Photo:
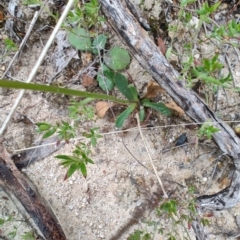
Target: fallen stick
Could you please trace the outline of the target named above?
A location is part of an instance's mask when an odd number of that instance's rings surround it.
[[[43,205],[42,200],[29,184],[26,180],[23,174],[17,169],[15,165],[10,158],[6,150],[0,142],[0,187],[6,192],[16,205],[22,212],[25,217],[37,232],[43,239],[50,240],[66,240],[65,235],[60,225],[53,215],[47,209],[45,205]]]
[[[231,184],[226,188],[218,193],[211,195],[200,196],[197,200],[198,206],[202,209],[221,210],[235,206],[240,200],[240,141],[239,139],[229,125],[220,120],[215,114],[195,92],[186,88],[184,80],[180,79],[180,75],[168,62],[150,38],[147,33],[136,20],[127,8],[123,6],[120,0],[100,0],[102,11],[107,18],[111,26],[124,42],[129,49],[131,53],[138,61],[143,68],[148,71],[161,86],[186,113],[190,117],[196,122],[203,122],[210,120],[214,126],[221,130],[212,136],[222,152],[230,156],[235,164],[236,169],[233,176]]]

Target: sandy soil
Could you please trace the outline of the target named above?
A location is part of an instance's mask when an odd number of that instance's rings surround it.
[[[116,131],[110,115],[104,118],[82,123],[78,128],[87,129],[98,126],[103,136],[92,150],[91,156],[96,164],[88,166],[88,175],[85,180],[80,173],[75,173],[71,178],[64,181],[66,170],[59,166],[59,161],[53,157],[57,154],[70,154],[79,140],[75,140],[65,145],[55,153],[30,165],[22,171],[36,186],[41,196],[45,198],[62,226],[68,240],[127,239],[132,232],[137,229],[151,233],[151,239],[167,239],[167,236],[160,235],[157,230],[163,227],[165,233],[174,232],[173,226],[167,217],[156,215],[156,208],[163,200],[163,193],[151,166],[147,152],[148,149],[156,167],[158,173],[170,198],[178,199],[181,204],[178,210],[178,214],[186,212],[186,205],[194,197],[219,191],[228,185],[231,173],[231,161],[226,157],[217,158],[222,154],[211,140],[202,142],[197,146],[193,144],[196,140],[196,129],[190,129],[185,126],[192,121],[187,116],[166,118],[158,114],[154,113],[150,120],[151,127],[142,130],[147,144],[147,150],[135,124],[129,123],[128,131]],[[36,125],[25,123],[19,120],[24,115],[35,123],[44,121],[52,123],[66,119],[67,113],[66,107],[70,100],[68,97],[37,93],[27,92],[4,136],[4,143],[11,155],[18,150],[37,145],[40,137],[36,132]],[[239,231],[240,217],[240,206],[236,207],[227,211],[215,212],[207,220],[211,223],[207,228],[211,239],[237,239],[232,236]],[[10,239],[8,235],[16,226],[17,232],[15,239],[21,239],[24,232],[31,231],[31,227],[25,222],[24,218],[5,193],[0,190],[0,218],[5,219],[10,215],[14,218],[0,227],[0,239]],[[22,80],[26,79],[38,57],[49,34],[47,32],[41,35],[40,41],[30,42],[10,72],[11,77]],[[238,96],[227,92],[228,100],[226,104],[226,96],[220,92],[219,99],[222,108],[217,112],[226,120],[236,120],[236,113],[239,112]],[[19,91],[1,89],[0,96],[0,125],[2,124],[15,100]],[[54,75],[55,67],[54,62],[51,57],[56,48],[52,47],[35,80],[43,82],[47,82]],[[128,70],[133,79],[137,81],[137,88],[142,89],[151,78],[133,58]],[[186,133],[188,140],[188,145],[174,148],[175,142],[182,133]],[[177,231],[186,237],[188,231],[190,239],[196,239],[191,228],[186,231],[181,227]],[[190,186],[195,186],[195,192],[192,196],[186,192]],[[157,227],[151,226],[144,221],[155,221]],[[11,54],[6,57],[6,64],[12,58]],[[74,88],[82,88],[82,86],[74,86]],[[80,59],[75,59],[76,64]],[[167,95],[161,97],[167,99]],[[116,38],[110,41],[115,42]]]

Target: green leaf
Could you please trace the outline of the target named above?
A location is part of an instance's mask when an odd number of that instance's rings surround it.
[[[140,109],[139,114],[139,118],[141,122],[144,121],[145,117],[145,111],[143,106],[141,106]]]
[[[169,116],[173,113],[172,112],[169,108],[164,105],[166,104],[160,103],[162,102],[156,103],[148,101],[144,101],[143,99],[143,106],[152,108],[153,109],[167,116]]]
[[[193,3],[197,0],[181,0],[181,4],[180,5],[181,7],[185,7],[189,4]]]
[[[35,5],[36,4],[37,5],[42,4],[40,0],[26,0],[21,3],[24,5]]]
[[[41,122],[35,124],[38,126],[39,131],[45,131],[50,129],[51,125],[47,123]]]
[[[114,77],[115,75],[113,71],[108,68],[104,65],[103,69],[105,69],[102,75],[102,72],[99,72],[97,76],[97,81],[99,82],[99,86],[101,87],[103,91],[107,92],[108,91],[112,91],[115,85],[115,81]]]
[[[116,71],[125,69],[128,66],[130,62],[130,56],[126,50],[119,47],[113,47],[105,54],[103,58],[106,65],[110,68]]]
[[[0,226],[4,224],[5,222],[5,220],[1,218],[0,219]]]
[[[86,166],[84,162],[81,162],[80,165],[80,169],[82,174],[86,179],[87,175],[87,171]]]
[[[161,203],[160,209],[165,212],[169,214],[170,215],[174,213],[175,215],[177,211],[177,201],[173,199],[172,199],[168,201],[162,204]]]
[[[67,166],[73,163],[73,162],[78,163],[82,160],[74,156],[61,155],[58,155],[54,157],[63,160],[61,161],[61,165]]]
[[[94,164],[94,161],[91,159],[87,157],[86,159],[85,159],[87,163]]]
[[[44,139],[50,137],[51,136],[56,132],[57,128],[55,127],[52,128],[52,129],[46,132],[43,136]]]
[[[115,77],[116,86],[119,90],[128,100],[137,101],[138,101],[138,94],[136,88],[134,86],[128,85],[128,82],[124,75],[120,74],[121,73],[117,73],[116,72]]]
[[[130,92],[131,90],[132,100],[134,101],[138,101],[139,100],[138,97],[138,93],[136,87],[131,84],[129,85],[128,86]]]
[[[122,126],[124,122],[128,117],[134,110],[136,106],[136,104],[134,103],[132,104],[117,117],[116,120],[115,124],[117,128],[123,127]]]
[[[15,238],[17,234],[17,233],[16,229],[15,231],[13,231],[9,233],[8,234],[9,237],[11,238]],[[16,228],[15,226],[14,228]]]
[[[4,43],[5,45],[7,50],[13,50],[13,51],[18,49],[17,45],[10,39],[6,38],[8,39],[4,39]]]
[[[79,50],[86,51],[90,51],[91,49],[91,40],[90,35],[84,28],[80,28],[76,27],[77,28],[73,28],[71,32],[68,33],[68,39],[70,44],[74,47]]]
[[[126,239],[129,240],[141,240],[141,235],[143,232],[139,230],[135,230],[134,233],[133,233]]]
[[[106,35],[102,34],[99,35],[94,39],[93,43],[93,47],[92,51],[94,54],[98,54],[98,51],[102,50],[102,48],[103,50],[106,44],[107,40],[107,39]]]
[[[33,231],[28,231],[30,232],[23,232],[25,233],[21,236],[22,240],[35,240],[34,233]]]
[[[166,59],[169,59],[170,56],[172,51],[172,47],[169,47],[166,52],[165,57],[166,55]]]
[[[75,171],[79,169],[78,168],[77,166],[79,165],[75,164],[72,164],[69,168],[67,172],[67,178],[70,178]]]

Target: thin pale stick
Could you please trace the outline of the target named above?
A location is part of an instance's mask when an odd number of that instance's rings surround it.
[[[48,50],[52,44],[56,35],[59,30],[69,11],[74,1],[75,0],[69,0],[64,11],[54,29],[47,42],[38,59],[29,76],[26,82],[28,83],[32,81],[32,80],[36,74],[38,69],[42,62]],[[25,92],[25,90],[21,90],[9,114],[5,120],[0,130],[0,137],[3,136],[4,133],[11,119],[21,100]]]
[[[160,128],[176,127],[183,126],[202,124],[205,122],[199,122],[197,123],[193,123],[179,124],[175,124],[169,125],[159,126],[148,128],[140,128],[143,130],[155,129]],[[137,131],[139,129],[134,127],[135,128],[131,128],[124,130],[114,131],[105,133],[101,133],[100,131],[100,134],[104,136],[106,135],[122,133],[127,132]],[[53,145],[57,143],[52,142],[54,143],[50,143],[36,146],[29,147],[27,148],[18,149],[14,150],[14,154],[15,153],[27,150],[31,150],[31,149],[44,147],[49,145]],[[85,139],[85,137],[81,137],[83,136],[79,137],[78,137],[70,139],[70,142],[76,141],[78,140]],[[162,149],[162,153],[164,153],[168,151],[172,150],[176,148],[185,146],[185,145],[181,145],[181,146],[174,147],[166,150],[167,151],[163,150]],[[231,123],[234,122],[240,122],[240,121],[224,121],[227,122]],[[194,143],[188,143],[189,144],[185,144],[187,145],[192,144]],[[63,142],[65,141],[62,141],[59,143]]]
[[[136,114],[137,123],[139,132],[141,136],[142,140],[144,144],[144,146],[146,150],[151,164],[155,174],[157,178],[162,190],[164,194],[164,197],[167,198],[168,198],[168,196],[165,190],[162,182],[159,176],[156,168],[154,164],[151,156],[149,152],[148,148],[146,144],[146,142],[142,133],[141,126],[140,127],[140,122],[138,114]]]

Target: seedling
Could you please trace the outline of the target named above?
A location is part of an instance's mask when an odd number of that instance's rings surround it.
[[[221,130],[217,128],[212,124],[210,124],[212,123],[208,121],[204,123],[198,131],[198,135],[199,139],[201,137],[206,137],[207,139],[211,139],[213,134],[220,131]]]
[[[14,228],[8,233],[6,233],[9,238],[12,239],[13,239],[18,236],[18,240],[21,233],[21,240],[35,240],[34,232],[32,231],[25,232],[22,234],[21,232],[19,235],[19,228],[23,221],[22,220],[18,220],[14,219],[14,217],[10,215],[6,219],[0,218],[0,226],[3,226],[5,224],[10,223],[12,224],[18,222],[21,224],[17,226],[15,224],[11,227]],[[1,233],[6,232],[3,230],[1,230]]]
[[[69,156],[70,155],[60,155],[54,156],[57,158],[61,160],[61,162],[60,164],[67,168],[68,168],[67,172],[64,178],[64,180],[68,179],[75,171],[79,170],[86,179],[87,175],[87,171],[86,166],[88,163],[94,164],[93,160],[88,157],[88,156],[90,153],[90,151],[86,144],[82,143],[81,142],[79,146],[76,146],[76,148],[73,152],[73,155]]]

